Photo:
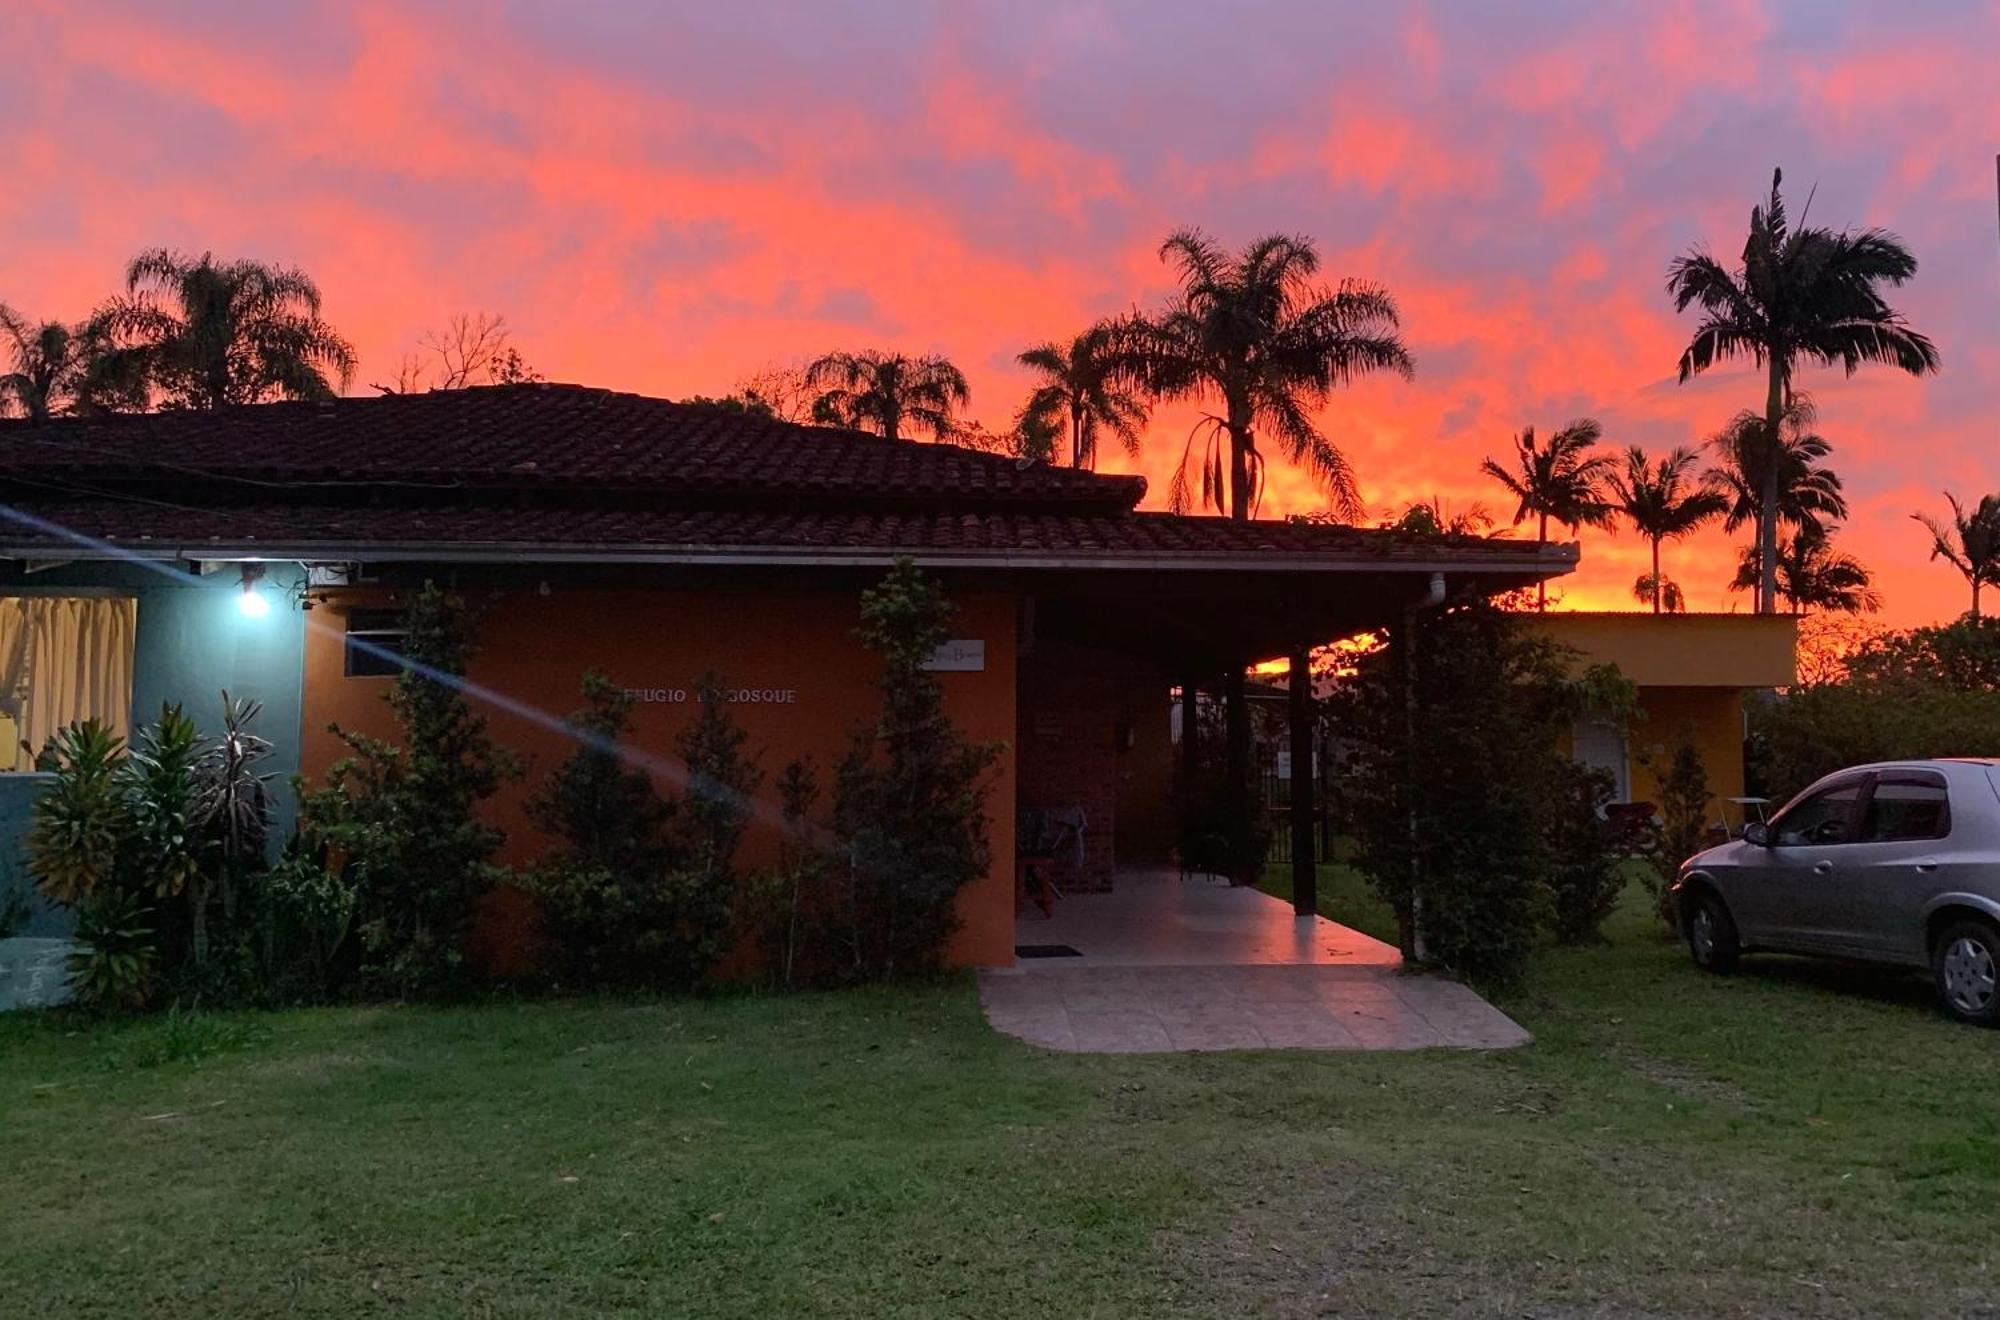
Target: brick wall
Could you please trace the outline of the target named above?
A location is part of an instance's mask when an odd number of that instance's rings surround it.
[[[1017,799],[1020,810],[1081,807],[1087,817],[1083,866],[1079,869],[1067,861],[1055,867],[1051,878],[1066,891],[1109,890],[1114,869],[1122,711],[1121,670],[1098,653],[1044,643],[1021,659],[1018,708]]]

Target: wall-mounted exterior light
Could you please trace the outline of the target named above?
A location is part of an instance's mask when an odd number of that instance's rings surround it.
[[[270,602],[259,587],[266,572],[261,564],[244,564],[241,570],[241,589],[238,599],[238,608],[247,619],[262,619],[270,613]]]

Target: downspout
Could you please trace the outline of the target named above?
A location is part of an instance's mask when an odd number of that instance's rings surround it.
[[[1432,572],[1426,595],[1404,607],[1402,619],[1402,666],[1404,670],[1405,794],[1408,811],[1406,826],[1410,848],[1410,891],[1411,953],[1420,965],[1426,958],[1418,850],[1419,826],[1414,800],[1417,707],[1415,697],[1416,668],[1415,664],[1416,622],[1419,615],[1442,605],[1446,595],[1445,575],[1441,572]]]

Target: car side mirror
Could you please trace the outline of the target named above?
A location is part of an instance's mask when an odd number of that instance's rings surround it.
[[[1744,841],[1753,845],[1769,848],[1774,846],[1768,825],[1763,822],[1748,822],[1742,827],[1741,836]]]

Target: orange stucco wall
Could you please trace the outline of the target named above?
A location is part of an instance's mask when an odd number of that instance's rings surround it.
[[[578,708],[580,675],[594,666],[625,687],[686,691],[686,699],[643,701],[634,708],[631,741],[644,751],[670,759],[677,735],[696,711],[692,692],[704,671],[715,670],[729,687],[795,692],[792,701],[733,704],[732,713],[749,734],[747,748],[764,769],[765,784],[738,864],[749,868],[771,859],[779,840],[779,810],[771,782],[791,758],[810,756],[820,775],[823,802],[853,729],[879,709],[873,685],[880,666],[852,635],[859,618],[856,595],[832,592],[623,590],[555,587],[547,596],[531,590],[472,594],[483,610],[479,647],[468,678],[508,697],[562,717]],[[994,772],[988,799],[993,862],[985,880],[963,890],[952,960],[967,965],[1011,965],[1014,945],[1013,860],[1015,697],[1015,601],[1009,596],[958,596],[953,636],[985,641],[984,671],[941,673],[948,711],[968,738],[1009,744]],[[345,751],[329,724],[392,738],[395,726],[384,701],[391,679],[344,677],[341,617],[349,606],[390,602],[386,592],[355,589],[316,609],[306,646],[302,769],[314,779]],[[491,818],[507,833],[504,861],[528,862],[549,845],[526,818],[524,804],[573,746],[564,735],[511,712],[487,707],[492,735],[524,758],[526,774],[491,803]],[[519,949],[489,949],[496,961],[513,962]]]

